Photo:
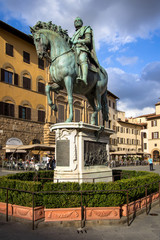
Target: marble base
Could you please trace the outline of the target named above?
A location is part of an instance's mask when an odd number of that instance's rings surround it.
[[[50,127],[50,131],[55,131],[56,135],[56,149],[55,153],[57,165],[55,171],[55,182],[64,181],[69,181],[82,183],[83,182],[104,182],[112,181],[112,171],[107,165],[109,158],[109,137],[114,131],[107,129],[103,129],[98,126],[88,124],[81,122],[74,122],[70,123],[61,123],[55,124]]]

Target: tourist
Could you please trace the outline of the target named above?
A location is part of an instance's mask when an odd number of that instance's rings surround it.
[[[150,155],[148,158],[148,162],[150,167],[150,171],[153,171],[153,161]]]

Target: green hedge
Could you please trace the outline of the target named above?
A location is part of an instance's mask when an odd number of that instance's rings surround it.
[[[63,208],[80,207],[81,205],[81,197],[80,193],[50,193],[48,194],[44,194],[43,200],[44,204],[45,207],[50,208]],[[66,183],[45,183],[44,186],[43,190],[46,191],[57,191],[55,192],[62,191],[79,191],[80,189],[80,183],[68,182]]]
[[[77,183],[46,183],[44,186],[44,191],[71,191],[73,190],[78,191],[78,189],[83,190],[83,206],[90,207],[101,207],[116,206],[120,206],[126,203],[126,192],[122,191],[115,191],[118,190],[125,190],[146,185],[147,184],[158,181],[156,183],[148,186],[148,194],[158,191],[158,186],[159,186],[158,182],[160,179],[160,175],[153,173],[147,173],[142,176],[138,177],[133,177],[129,179],[125,179],[114,182],[104,183],[83,183],[80,185]],[[44,206],[47,208],[57,208],[76,207],[80,207],[80,194],[65,194],[58,193],[54,194],[46,194],[44,197]],[[129,191],[129,203],[145,196],[145,186],[140,188],[133,189]],[[103,190],[105,192],[100,192]],[[84,192],[89,191],[91,192]]]
[[[54,171],[37,171],[39,172],[34,171],[30,171],[28,172],[24,172],[13,174],[7,176],[8,179],[15,179],[23,181],[33,181],[34,179],[36,180],[38,176],[38,181],[45,183],[44,182],[52,181],[54,176]]]
[[[149,174],[151,174],[146,171],[139,171],[131,170],[133,171],[126,170],[122,170],[121,174],[122,178],[122,179],[126,179],[134,177],[137,177],[144,176]]]
[[[23,181],[19,180],[11,179],[4,177],[3,176],[0,180],[0,187],[4,187],[14,189],[27,191],[34,192],[41,191],[42,189],[42,183],[40,182]],[[23,206],[32,206],[32,194],[23,192],[9,190],[8,193],[8,201],[9,203]],[[43,205],[43,197],[41,194],[37,194],[34,198],[34,207]],[[4,189],[0,189],[0,202],[6,202],[6,190]]]
[[[122,205],[126,203],[126,192],[117,190],[129,190],[129,203],[145,196],[145,187],[140,187],[157,181],[157,183],[152,184],[146,188],[148,188],[148,194],[158,191],[158,189],[160,178],[159,174],[147,172],[143,172],[137,173],[132,171],[132,177],[128,179],[124,179],[113,182],[103,183],[105,182],[93,183],[82,183],[82,184],[71,182],[64,183],[60,183],[46,182],[46,183],[34,181],[26,181],[26,179],[30,179],[32,175],[31,172],[23,173],[25,176],[19,173],[14,175],[10,175],[6,177],[0,177],[0,186],[14,189],[23,190],[34,192],[44,192],[35,195],[35,206],[43,205],[47,208],[60,208],[81,207],[81,192],[72,193],[75,191],[83,191],[82,198],[83,206],[92,207],[99,207],[118,206]],[[32,206],[32,194],[28,193],[21,192],[15,191],[8,191],[8,197],[9,203],[25,206]],[[0,189],[0,201],[5,203],[6,199],[6,190]],[[58,193],[59,191],[71,191],[71,193]],[[43,170],[40,176],[46,177],[45,172]],[[46,191],[49,192],[53,191],[58,192],[56,193],[44,193]],[[52,170],[49,174],[53,174]],[[19,178],[18,180],[14,178]]]

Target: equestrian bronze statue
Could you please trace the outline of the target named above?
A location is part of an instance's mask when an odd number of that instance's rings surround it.
[[[101,67],[97,59],[94,45],[93,32],[90,26],[83,26],[83,22],[80,18],[76,18],[74,23],[76,31],[72,38],[69,37],[67,30],[63,30],[61,27],[56,25],[51,22],[46,23],[39,21],[35,26],[30,28],[34,41],[37,53],[39,58],[46,58],[50,63],[50,73],[52,80],[46,87],[46,93],[49,105],[52,109],[56,111],[57,109],[56,105],[52,101],[51,95],[51,91],[58,93],[59,90],[66,89],[68,95],[69,113],[69,117],[65,122],[72,122],[73,118],[73,93],[84,95],[93,109],[93,112],[91,118],[91,124],[96,125],[98,124],[97,117],[100,110],[102,111],[103,121],[108,121],[107,87],[108,79],[108,75],[104,68]]]

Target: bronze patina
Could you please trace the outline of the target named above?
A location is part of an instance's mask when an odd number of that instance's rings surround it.
[[[83,22],[80,18],[76,18],[74,23],[76,28],[76,31],[71,40],[66,30],[63,30],[61,27],[56,25],[51,22],[47,22],[49,23],[39,21],[35,26],[30,28],[34,41],[37,52],[39,58],[46,58],[50,63],[50,73],[52,80],[46,87],[46,93],[49,105],[52,109],[56,111],[57,109],[56,105],[52,101],[51,95],[51,91],[58,93],[58,91],[65,88],[67,92],[68,96],[69,112],[69,118],[65,121],[70,123],[73,119],[73,93],[81,94],[85,96],[93,109],[93,112],[91,118],[91,124],[97,125],[98,121],[97,120],[98,113],[101,109],[102,113],[103,121],[108,121],[107,87],[108,80],[108,76],[106,70],[99,65],[97,58],[94,45],[93,32],[90,26],[83,26]]]

